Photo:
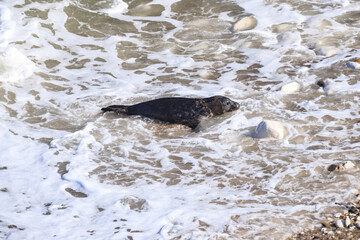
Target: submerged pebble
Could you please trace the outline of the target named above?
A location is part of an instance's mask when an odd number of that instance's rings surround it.
[[[129,11],[129,14],[135,16],[161,16],[162,13],[165,9],[162,5],[158,4],[152,4],[148,5],[140,5]]]
[[[299,45],[301,42],[301,37],[299,32],[283,32],[279,34],[278,33],[277,38],[278,42],[283,45]]]
[[[148,204],[146,200],[144,199],[133,196],[129,196],[119,200],[119,203],[124,206],[128,206],[131,210],[138,211],[138,212],[145,211],[148,209]]]
[[[257,21],[255,17],[251,16],[248,16],[241,19],[232,26],[231,30],[234,32],[250,30],[255,28],[257,24]]]
[[[322,56],[324,56],[328,58],[329,57],[331,57],[341,53],[341,50],[336,47],[330,46],[326,46],[319,48],[317,51],[318,54]]]

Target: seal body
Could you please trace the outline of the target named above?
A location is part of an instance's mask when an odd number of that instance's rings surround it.
[[[216,116],[239,109],[240,105],[228,98],[223,96],[214,96],[207,98],[179,98],[181,97],[163,98],[157,99],[144,102],[133,105],[113,105],[100,109],[104,112],[112,111],[119,114],[134,115],[138,115],[166,122],[186,125],[193,129],[194,129],[198,126],[202,119]]]

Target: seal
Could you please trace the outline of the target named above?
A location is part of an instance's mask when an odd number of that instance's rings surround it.
[[[161,98],[140,103],[133,105],[113,105],[100,109],[104,112],[112,111],[118,114],[133,115],[138,115],[166,122],[185,125],[193,129],[197,127],[203,119],[221,115],[227,112],[231,112],[239,109],[240,105],[239,103],[235,102],[228,98],[223,96],[213,96],[208,98],[183,98],[179,97]]]

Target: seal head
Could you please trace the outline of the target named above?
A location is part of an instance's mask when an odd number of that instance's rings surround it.
[[[211,109],[213,116],[216,116],[221,115],[227,112],[231,112],[239,109],[240,105],[239,103],[235,102],[228,98],[223,96],[215,96],[207,98],[204,99],[209,109]]]

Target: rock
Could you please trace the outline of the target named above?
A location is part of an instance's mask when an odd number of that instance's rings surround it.
[[[335,92],[335,90],[329,83],[322,80],[318,80],[320,81],[316,82],[316,86],[317,85],[324,90],[325,94],[328,95],[333,95]]]
[[[323,80],[319,80],[316,84],[320,87],[323,88],[327,85],[326,84]]]
[[[145,211],[148,209],[148,204],[146,200],[144,199],[139,198],[134,196],[129,196],[119,200],[119,203],[124,206],[128,206],[131,210],[138,211],[138,212]]]
[[[359,212],[359,211],[355,206],[352,206],[348,209],[349,213],[355,214],[358,214]]]
[[[349,217],[350,216],[346,216],[345,221],[345,227],[349,227],[351,223],[351,221]]]
[[[335,94],[335,90],[334,89],[331,85],[327,85],[323,88],[326,95],[334,95]]]
[[[339,165],[337,164],[332,164],[328,167],[328,171],[332,172],[333,171],[339,171]]]
[[[346,65],[347,67],[355,70],[356,69],[360,69],[360,60],[356,60],[355,62],[350,62],[346,63]]]
[[[262,138],[271,137],[279,139],[283,139],[288,135],[288,131],[287,129],[281,122],[269,120],[265,120],[261,122],[260,122],[256,128],[254,133],[253,136],[255,138]]]
[[[237,22],[231,27],[231,31],[235,32],[242,31],[250,30],[255,28],[257,24],[257,21],[255,17],[251,16],[248,16],[243,18]]]
[[[333,171],[343,171],[349,169],[353,169],[355,166],[355,164],[354,164],[350,161],[347,162],[342,164],[332,164],[328,167],[328,171],[332,172]]]
[[[203,79],[207,79],[214,80],[216,79],[221,75],[216,72],[213,72],[205,70],[204,71],[200,71],[199,73],[199,77]]]
[[[340,49],[337,48],[332,46],[327,46],[319,48],[317,52],[319,53],[317,54],[327,57],[331,57],[340,53],[341,53]]]
[[[360,228],[360,223],[357,223],[356,226],[359,230]]]
[[[347,162],[343,164],[343,167],[346,169],[353,169],[355,166],[355,164],[350,161],[347,161]]]
[[[344,215],[341,213],[336,213],[334,216],[337,218],[340,218]]]
[[[325,29],[327,27],[332,26],[332,24],[329,20],[321,18],[314,16],[316,17],[310,17],[305,23],[307,27],[316,29],[321,30]]]
[[[281,91],[283,92],[292,93],[297,92],[301,90],[301,84],[297,82],[293,81],[295,82],[291,82],[286,84],[281,87]]]
[[[296,28],[296,24],[294,23],[283,23],[275,25],[272,26],[273,32],[277,33],[281,33],[289,31]]]
[[[279,44],[284,45],[299,45],[301,42],[301,36],[299,32],[283,32],[277,35],[277,40]]]
[[[325,221],[323,221],[321,222],[323,226],[328,228],[329,227],[331,226],[329,222]]]
[[[338,220],[335,222],[335,226],[339,228],[344,228],[344,221],[342,220]]]
[[[129,14],[133,16],[161,16],[162,12],[165,10],[164,6],[163,6],[159,4],[152,4],[148,5],[140,5],[130,10],[129,9]]]

